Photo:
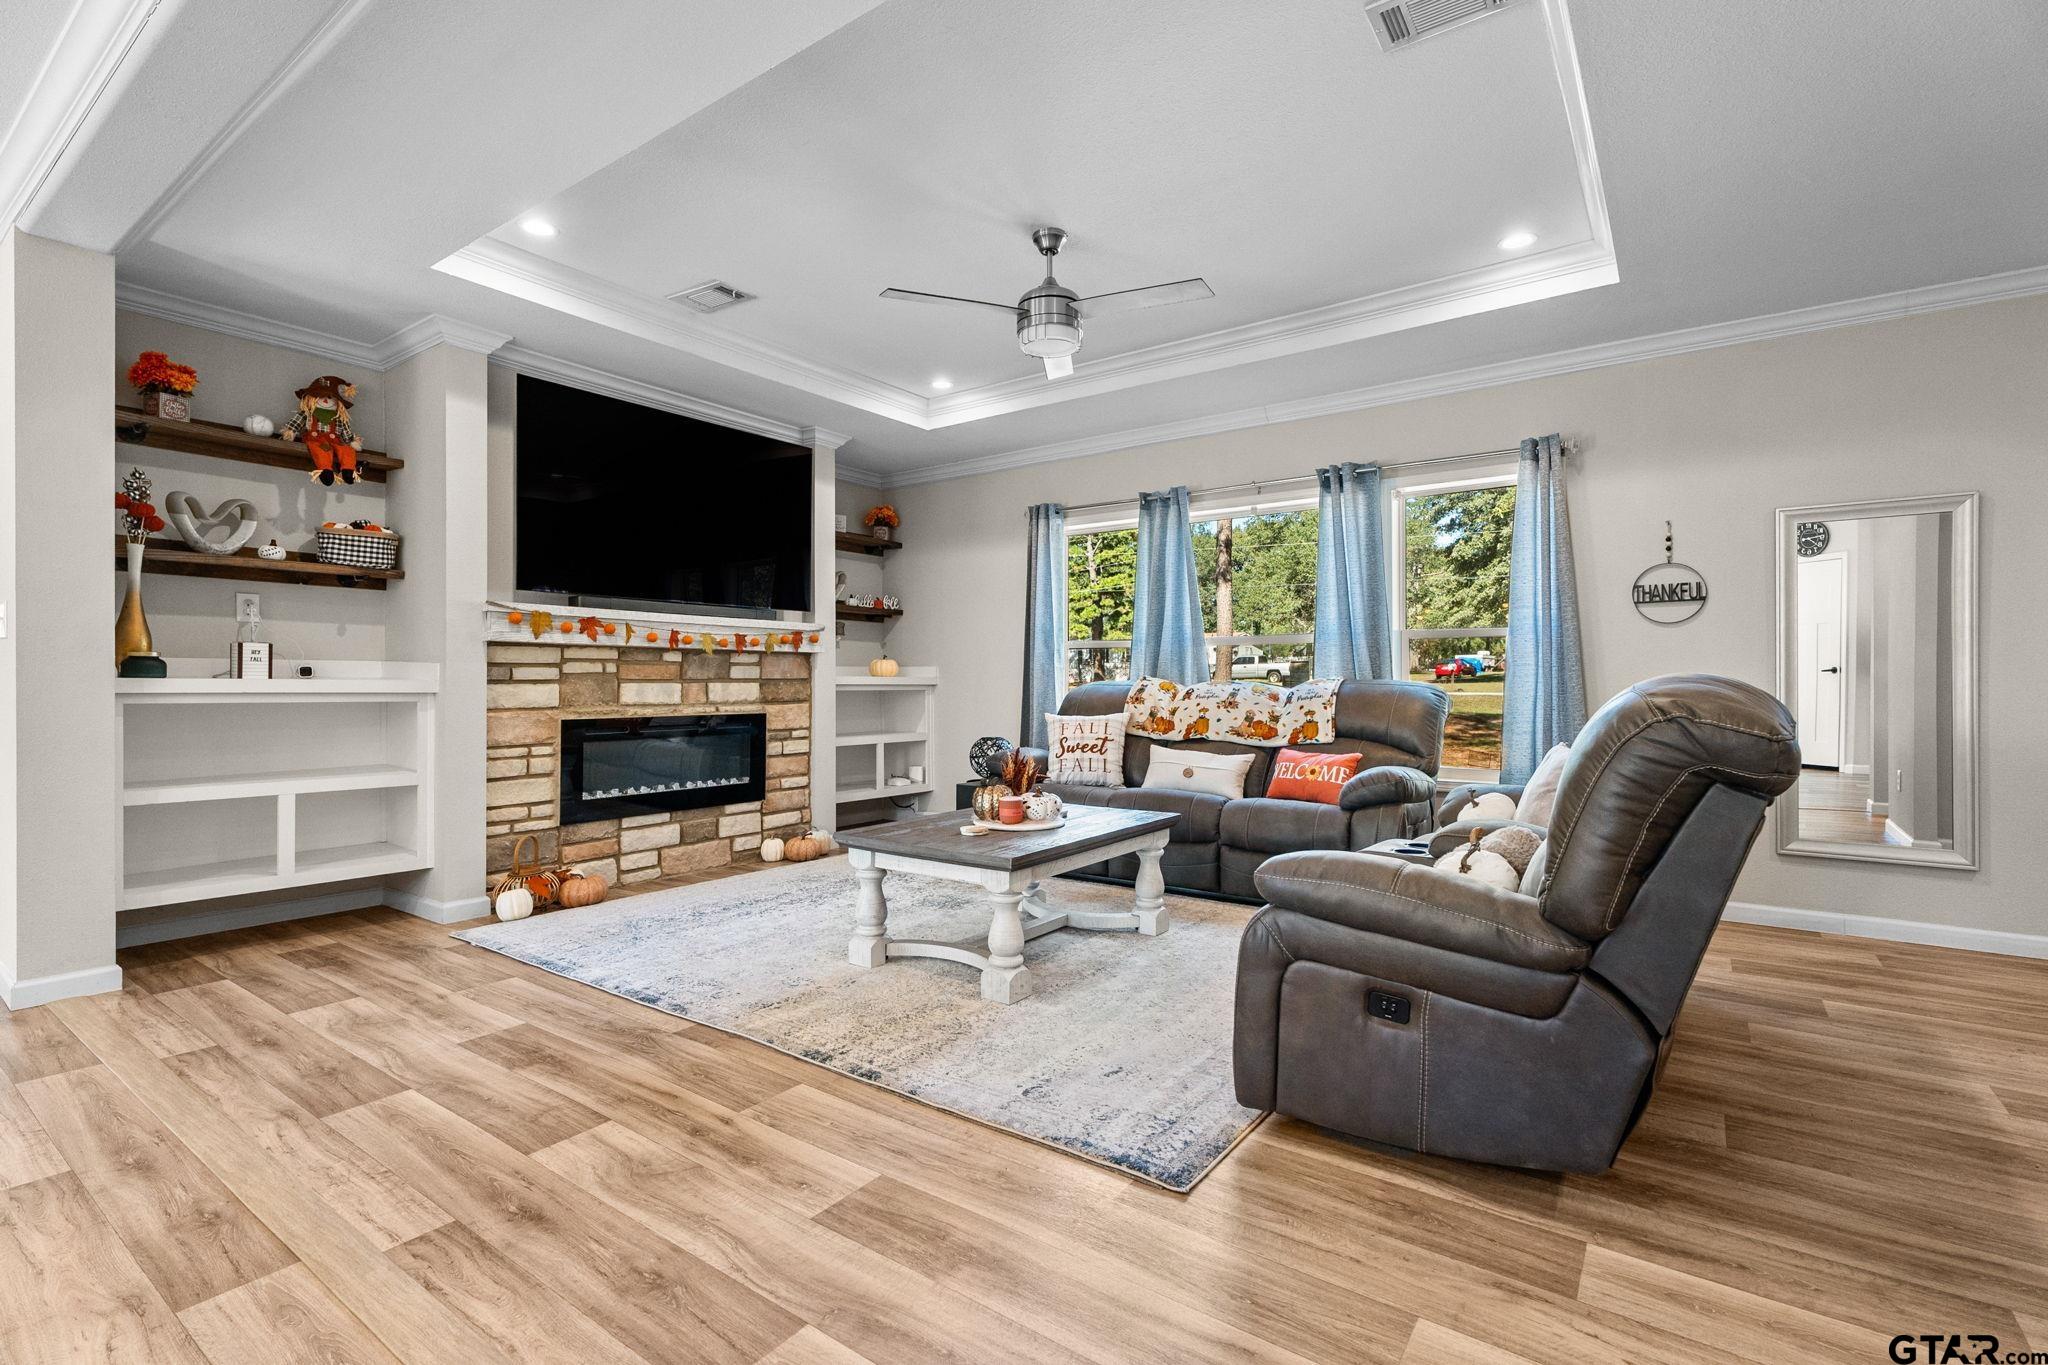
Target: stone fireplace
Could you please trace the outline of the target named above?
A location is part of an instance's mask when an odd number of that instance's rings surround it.
[[[566,860],[622,886],[752,858],[766,835],[794,833],[810,824],[811,655],[790,652],[734,652],[496,641],[488,645],[487,868],[493,874],[510,869],[514,842],[525,833],[538,836],[543,861]]]

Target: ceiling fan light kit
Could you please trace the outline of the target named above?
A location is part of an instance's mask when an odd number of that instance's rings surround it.
[[[1019,347],[1024,354],[1043,361],[1048,380],[1065,377],[1073,373],[1073,358],[1081,349],[1084,317],[1213,297],[1213,291],[1199,278],[1083,298],[1059,283],[1051,272],[1051,263],[1070,238],[1064,230],[1048,226],[1034,229],[1031,241],[1047,262],[1047,274],[1039,285],[1025,293],[1015,305],[893,288],[882,291],[882,297],[909,301],[945,303],[999,310],[1014,314]]]

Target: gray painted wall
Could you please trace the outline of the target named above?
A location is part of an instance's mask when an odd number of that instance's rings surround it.
[[[1034,502],[1095,503],[1181,482],[1199,488],[1302,475],[1334,460],[1407,460],[1496,448],[1556,430],[1581,443],[1569,483],[1591,688],[1598,699],[1641,677],[1677,671],[1721,672],[1769,687],[1774,676],[1774,508],[1858,498],[1981,491],[1982,869],[1969,874],[1787,858],[1760,844],[1736,895],[1754,903],[2036,934],[2048,933],[2048,844],[2028,828],[2048,750],[2037,680],[2048,673],[2048,636],[2029,627],[2038,557],[2048,538],[2048,502],[2042,498],[2043,436],[2048,424],[2048,298],[2031,298],[1796,336],[895,490],[906,546],[890,562],[890,582],[907,607],[889,642],[904,663],[941,668],[938,780],[965,776],[965,747],[975,736],[1014,728],[1022,657],[1025,509]],[[1707,609],[1684,627],[1662,627],[1640,620],[1627,599],[1631,579],[1660,555],[1664,519],[1674,522],[1678,556],[1703,572],[1713,593]]]

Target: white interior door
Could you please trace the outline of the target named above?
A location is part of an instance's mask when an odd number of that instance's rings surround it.
[[[1840,768],[1843,753],[1844,681],[1847,605],[1845,560],[1838,556],[1826,556],[1798,561],[1799,675],[1797,718],[1803,765],[1811,767]]]

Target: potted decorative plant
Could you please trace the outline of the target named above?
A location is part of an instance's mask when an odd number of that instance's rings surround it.
[[[875,539],[882,541],[891,540],[893,529],[900,527],[900,516],[891,505],[883,504],[870,509],[863,515],[863,522]]]
[[[187,399],[199,383],[195,368],[170,361],[164,352],[146,350],[127,371],[127,380],[141,392],[143,412],[167,420],[190,421],[190,408]]]

